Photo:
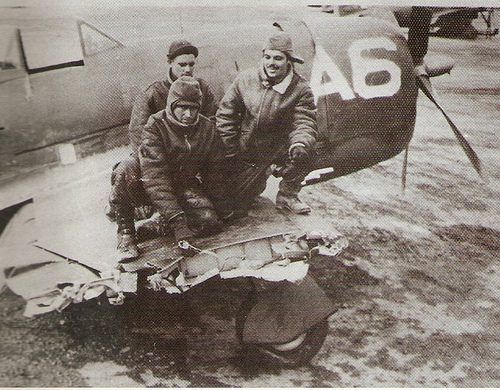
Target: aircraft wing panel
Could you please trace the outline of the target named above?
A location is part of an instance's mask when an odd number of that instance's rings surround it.
[[[195,256],[184,258],[172,237],[162,237],[146,240],[139,243],[141,255],[137,260],[121,265],[121,272],[116,269],[118,265],[115,255],[116,237],[116,225],[105,218],[104,207],[108,199],[109,185],[109,172],[104,172],[45,192],[34,198],[33,202],[26,205],[15,215],[1,238],[0,249],[4,253],[15,253],[16,259],[30,258],[30,267],[23,267],[11,262],[9,268],[2,264],[7,272],[5,283],[13,292],[23,297],[28,302],[24,314],[29,317],[56,310],[60,311],[71,304],[98,297],[105,292],[111,303],[121,303],[124,298],[124,293],[137,291],[137,271],[146,268],[156,271],[156,279],[149,281],[154,285],[155,281],[164,282],[161,269],[169,270],[177,265],[186,279],[177,286],[171,286],[175,292],[181,292],[217,274],[224,278],[251,276],[269,280],[293,280],[302,278],[307,271],[307,264],[270,264],[284,256],[297,256],[296,251],[305,251],[297,242],[304,239],[304,232],[314,233],[317,229],[326,229],[328,243],[336,242],[338,234],[327,220],[320,224],[321,217],[293,216],[277,212],[274,203],[264,197],[258,198],[247,216],[225,227],[224,232],[214,236],[194,239],[193,244],[203,250]],[[324,244],[325,255],[335,255],[340,248],[336,245]]]
[[[102,272],[117,268],[116,243],[116,224],[107,219],[104,212],[108,199],[110,187],[108,171],[43,193],[34,198],[34,210],[36,229],[36,245],[44,249]],[[235,222],[226,228],[224,234],[197,239],[196,244],[203,248],[216,248],[233,243],[255,238],[290,232],[300,233],[300,230],[284,215],[277,213],[272,202],[262,197],[253,207],[248,217]],[[162,237],[140,243],[139,248],[142,255],[135,261],[123,265],[125,272],[133,272],[144,267],[148,267],[148,263],[157,263],[165,259],[180,257],[180,252],[170,238]]]
[[[201,247],[209,249],[217,248],[260,237],[271,236],[287,232],[299,233],[302,231],[290,221],[287,216],[276,211],[274,203],[267,198],[263,197],[259,197],[255,201],[251,208],[247,217],[236,221],[226,228],[224,234],[203,238],[199,243]]]
[[[104,172],[41,195],[34,198],[35,212],[39,246],[99,271],[108,270],[117,267],[117,261],[115,248],[116,242],[116,224],[107,220],[104,211],[108,198],[110,187],[109,172]]]
[[[289,218],[283,214],[277,212],[273,203],[268,199],[263,197],[259,197],[254,204],[247,217],[233,222],[225,227],[222,233],[212,236],[200,238],[196,238],[195,243],[197,247],[209,250],[219,249],[258,238],[279,235],[283,233],[290,233],[301,234],[303,231],[291,222]],[[143,242],[138,245],[141,255],[137,260],[120,265],[125,272],[134,272],[142,268],[149,267],[152,265],[162,268],[171,261],[181,256],[181,252],[177,247],[172,237],[163,237]]]
[[[0,255],[2,270],[1,288],[5,285],[16,294],[24,298],[28,303],[24,314],[28,316],[61,308],[65,304],[62,288],[69,285],[81,286],[93,281],[99,280],[98,276],[87,268],[76,263],[70,263],[65,258],[37,247],[37,233],[35,221],[35,208],[33,203],[28,203],[22,207],[12,218],[0,238]]]
[[[110,190],[109,173],[106,172],[45,193],[34,198],[34,207],[38,246],[101,272],[117,267],[116,242],[116,224],[107,219],[104,212]],[[280,234],[286,232],[300,232],[285,215],[277,213],[272,202],[262,197],[254,206],[247,217],[228,226],[223,234],[197,239],[196,244],[203,248],[215,248],[254,238]],[[142,268],[148,267],[148,263],[156,264],[165,259],[172,259],[182,255],[170,237],[162,237],[140,243],[139,248],[141,255],[136,261],[121,265],[126,272],[134,272]]]
[[[98,278],[92,271],[78,264],[65,262],[47,264],[35,269],[27,271],[6,279],[7,286],[16,294],[22,296],[26,301],[45,295],[49,292],[56,289],[59,284],[87,283]]]
[[[133,261],[121,264],[121,269],[126,272],[136,272],[142,269],[149,268],[153,265],[162,268],[167,264],[181,255],[179,250],[176,246],[173,238],[167,237],[159,237],[153,239],[138,243],[138,245],[140,256]]]
[[[28,203],[19,210],[13,217],[5,229],[0,238],[0,256],[2,267],[8,271],[8,274],[15,269],[40,264],[58,262],[65,260],[58,256],[34,246],[37,242],[34,218],[34,204]],[[23,235],[18,233],[23,231]]]

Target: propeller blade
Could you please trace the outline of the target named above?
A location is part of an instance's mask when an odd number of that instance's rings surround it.
[[[432,89],[429,79],[423,75],[417,75],[417,83],[419,87],[423,92],[435,105],[441,112],[446,119],[448,123],[452,129],[460,145],[466,154],[469,160],[480,177],[482,178],[482,174],[481,163],[479,158],[468,142],[441,106],[437,101]]]

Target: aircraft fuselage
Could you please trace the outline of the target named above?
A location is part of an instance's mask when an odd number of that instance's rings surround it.
[[[134,98],[138,92],[154,81],[165,77],[167,69],[166,53],[170,41],[182,36],[199,46],[200,54],[195,72],[209,83],[219,100],[238,72],[246,68],[258,66],[264,39],[277,28],[272,23],[277,22],[291,35],[294,43],[294,52],[305,60],[305,65],[297,65],[297,70],[309,81],[317,102],[320,143],[318,168],[333,167],[337,177],[375,164],[396,155],[405,148],[412,136],[415,120],[417,89],[414,78],[412,61],[407,49],[405,38],[396,26],[374,18],[331,18],[323,14],[312,15],[305,21],[286,17],[282,19],[273,14],[259,13],[257,18],[254,10],[250,11],[253,19],[245,18],[245,8],[235,8],[240,14],[222,23],[200,19],[201,12],[191,13],[181,8],[169,10],[172,18],[182,16],[183,28],[164,32],[162,39],[149,40],[130,46],[115,44],[110,36],[103,33],[98,37],[107,44],[96,46],[96,40],[89,39],[88,29],[95,35],[102,32],[83,22],[78,23],[84,57],[82,66],[55,69],[34,73],[29,71],[25,58],[24,69],[2,70],[0,105],[2,109],[2,136],[0,176],[17,164],[27,165],[58,160],[57,147],[58,143],[73,143],[81,137],[125,126],[129,119]],[[51,148],[52,153],[37,156]]]

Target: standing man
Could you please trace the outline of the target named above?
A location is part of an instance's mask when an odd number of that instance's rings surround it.
[[[221,142],[214,123],[199,113],[202,106],[202,94],[199,82],[191,76],[180,76],[170,87],[165,109],[151,116],[142,132],[142,141],[138,151],[141,176],[134,181],[127,181],[124,190],[116,205],[119,238],[129,237],[128,245],[137,252],[135,241],[134,207],[150,203],[159,213],[162,234],[173,233],[177,242],[188,240],[194,236],[211,234],[219,231],[222,226],[216,211],[217,206],[221,210],[226,199],[223,186],[213,185],[221,180],[216,176],[222,174],[221,165],[224,161]],[[121,250],[119,241],[119,248],[122,262],[134,258]]]
[[[150,116],[165,108],[170,87],[175,80],[182,76],[192,76],[198,54],[198,49],[186,40],[178,40],[171,43],[168,54],[169,69],[166,80],[154,82],[145,91],[138,95],[134,103],[129,128],[129,137],[132,150],[132,154],[113,167],[111,178],[111,192],[109,200],[109,208],[107,212],[108,217],[118,222],[118,243],[117,248],[123,259],[131,259],[138,256],[138,251],[135,242],[135,229],[130,229],[134,220],[134,213],[130,214],[128,210],[128,205],[124,207],[125,199],[131,199],[126,194],[130,183],[138,183],[140,179],[140,169],[138,155],[138,150],[141,140],[144,127]],[[213,94],[205,81],[198,78],[202,96],[200,112],[208,118],[213,118],[218,108]],[[152,215],[152,207],[138,207],[136,211],[147,209],[147,217]]]
[[[303,63],[302,59],[293,56],[291,36],[284,32],[276,32],[265,43],[259,68],[246,70],[240,73],[229,88],[221,102],[216,117],[217,128],[224,144],[225,154],[230,169],[229,180],[233,181],[235,208],[244,213],[252,200],[264,190],[270,173],[269,167],[273,164],[281,165],[280,175],[282,178],[276,200],[276,208],[287,209],[298,214],[306,214],[310,212],[309,206],[299,200],[298,195],[301,188],[301,183],[309,171],[317,134],[316,111],[313,94],[305,79],[295,72],[293,63]]]

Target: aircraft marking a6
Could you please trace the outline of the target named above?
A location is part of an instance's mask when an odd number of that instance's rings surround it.
[[[389,97],[398,92],[401,86],[401,71],[398,65],[392,61],[385,59],[379,59],[364,57],[363,53],[374,49],[397,50],[396,45],[389,39],[385,37],[374,38],[370,37],[353,41],[348,50],[352,71],[352,88],[338,67],[320,45],[316,45],[316,53],[314,59],[310,85],[315,96],[316,102],[320,96],[324,96],[336,93],[339,93],[343,100],[350,100],[356,97],[355,92],[361,97],[365,99],[369,99],[377,97]],[[383,83],[371,85],[366,82],[368,78],[371,74],[386,72],[388,76]]]

